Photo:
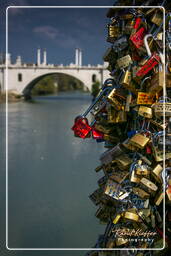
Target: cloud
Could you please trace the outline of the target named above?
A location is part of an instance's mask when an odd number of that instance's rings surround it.
[[[75,37],[71,35],[66,34],[60,31],[56,28],[52,26],[48,26],[47,25],[43,26],[40,26],[33,28],[33,32],[38,35],[42,37],[45,37],[52,40],[59,45],[64,48],[73,47],[79,46],[80,45],[79,41],[80,40]]]
[[[51,26],[37,26],[39,27],[35,27],[33,30],[33,32],[38,34],[40,35],[44,35],[48,38],[53,39],[57,38],[58,34],[59,36],[59,31],[55,28]]]

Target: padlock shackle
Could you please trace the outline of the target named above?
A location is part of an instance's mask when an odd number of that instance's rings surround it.
[[[108,91],[109,90],[111,90],[111,88],[107,88],[109,87],[105,88],[104,88],[102,92],[100,94],[88,108],[82,115],[83,118],[87,116],[91,110],[102,97],[103,97],[104,93]]]
[[[152,37],[153,39],[153,35],[151,34],[147,34],[146,36],[145,34],[144,41],[144,45],[146,49],[148,55],[150,58],[152,54],[148,44],[148,38]]]

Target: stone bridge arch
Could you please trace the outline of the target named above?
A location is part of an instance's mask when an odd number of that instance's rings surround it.
[[[15,91],[20,94],[21,94],[26,91],[26,87],[28,89],[27,85],[33,86],[32,81],[38,81],[39,77],[43,77],[48,74],[48,75],[53,74],[60,73],[68,75],[73,77],[79,80],[91,91],[92,87],[93,79],[94,76],[101,84],[108,78],[109,78],[109,71],[107,70],[103,67],[89,66],[78,67],[62,66],[54,66],[44,67],[30,66],[26,66],[18,67],[14,66],[10,66],[8,69],[7,84],[7,90],[11,90]],[[5,77],[5,67],[3,70],[3,77]],[[3,84],[3,88],[5,88],[4,82]]]
[[[60,72],[56,71],[57,72],[49,72],[41,75],[35,78],[34,78],[23,88],[22,93],[24,96],[32,94],[31,93],[31,91],[38,82],[44,78],[48,76],[56,74],[56,75],[61,74],[69,76],[76,79],[82,83],[83,85],[83,89],[87,89],[85,90],[89,89],[84,83],[84,81],[82,81],[76,77],[70,74],[68,74],[64,72]]]

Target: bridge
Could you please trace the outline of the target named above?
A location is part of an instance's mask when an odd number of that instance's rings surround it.
[[[18,56],[15,63],[11,63],[11,55],[9,54],[5,55],[7,56],[5,62],[0,64],[0,90],[5,92],[5,89],[18,93],[18,94],[29,95],[32,89],[36,84],[40,80],[46,76],[52,74],[65,74],[73,77],[79,80],[83,83],[85,89],[91,90],[92,84],[94,81],[98,81],[102,84],[109,76],[109,72],[106,68],[106,64],[101,65],[99,64],[95,66],[90,65],[84,66],[82,64],[82,51],[76,47],[75,56],[75,63],[71,63],[65,66],[61,64],[59,65],[51,64],[47,64],[47,53],[45,49],[43,52],[43,60],[41,63],[41,51],[39,48],[37,51],[37,62],[29,64],[30,63],[22,63],[21,56]],[[7,89],[6,86],[6,71],[8,74],[7,79]],[[7,71],[6,69],[6,65],[7,63]]]

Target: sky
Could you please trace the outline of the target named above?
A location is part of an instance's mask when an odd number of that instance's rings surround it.
[[[36,52],[38,47],[47,50],[47,57],[48,63],[61,64],[61,63],[65,65],[75,61],[75,48],[78,47],[82,49],[83,55],[83,65],[92,64],[103,64],[103,56],[107,48],[110,47],[110,43],[106,43],[107,32],[107,28],[106,26],[109,20],[106,15],[108,8],[8,8],[8,41],[9,51],[12,56],[12,60],[15,61],[17,55],[22,55],[22,62],[31,63],[36,62]],[[93,6],[111,6],[114,4],[114,0],[51,0],[7,0],[1,1],[1,9],[3,14],[1,17],[0,29],[2,32],[0,51],[5,51],[5,8],[8,6],[41,6],[45,5],[50,6],[54,5],[61,6]]]

